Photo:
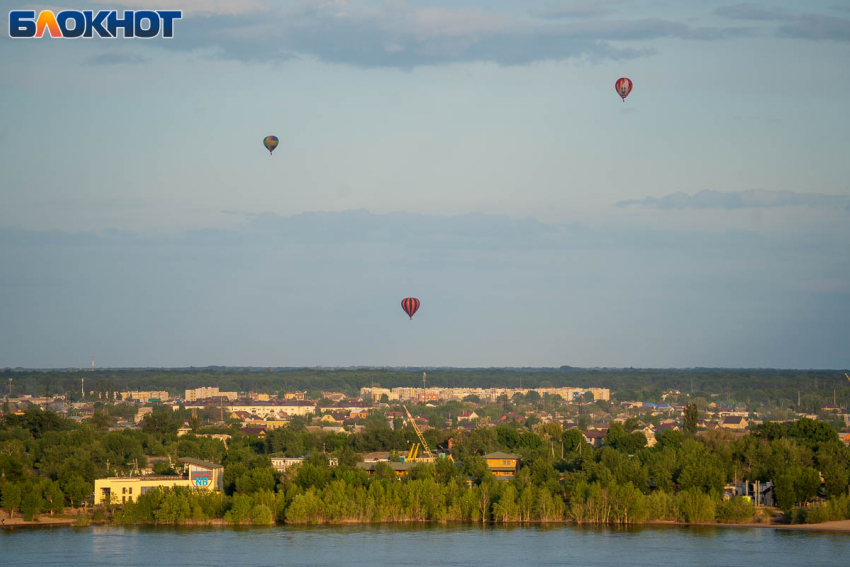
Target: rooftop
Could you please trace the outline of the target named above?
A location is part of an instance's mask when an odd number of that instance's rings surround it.
[[[178,458],[178,461],[184,463],[210,469],[218,469],[223,468],[223,466],[209,462],[196,459],[188,457]]]

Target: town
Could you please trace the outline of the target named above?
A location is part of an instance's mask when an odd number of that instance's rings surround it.
[[[304,475],[322,470],[330,478],[351,468],[375,482],[394,478],[406,481],[446,478],[478,495],[493,481],[515,489],[491,488],[495,502],[476,511],[442,512],[450,518],[483,521],[543,519],[609,523],[640,521],[640,513],[630,519],[602,519],[582,513],[582,506],[592,506],[593,497],[578,495],[594,487],[607,490],[611,482],[629,486],[634,498],[704,498],[702,517],[667,502],[665,511],[646,511],[648,519],[710,520],[733,517],[718,511],[733,506],[741,519],[775,522],[781,510],[786,521],[819,518],[809,511],[847,500],[850,414],[836,403],[824,403],[815,412],[773,407],[753,408],[724,394],[686,393],[676,389],[622,393],[599,387],[428,387],[422,373],[423,387],[361,386],[356,396],[344,391],[298,390],[269,392],[224,390],[210,385],[181,390],[87,390],[84,376],[76,393],[50,396],[16,395],[10,386],[3,404],[2,479],[0,504],[8,511],[7,521],[27,521],[58,508],[47,503],[62,499],[69,508],[100,510],[114,518],[160,521],[135,517],[137,505],[150,495],[200,490],[229,500],[231,508],[198,517],[227,517],[232,521],[334,521],[335,516],[303,511],[297,503],[324,486],[321,481],[305,481]],[[81,471],[44,473],[63,466],[36,449],[45,437],[63,432],[89,431],[105,445]],[[752,452],[752,438],[763,444],[798,442],[802,451],[790,471],[775,463],[770,468],[727,453],[725,446]],[[499,490],[520,491],[529,484],[543,491],[536,498],[552,499],[552,509],[541,516],[497,509]],[[231,507],[240,497],[255,498],[257,493],[279,494],[289,485],[306,492],[279,506],[254,502],[235,515]],[[662,455],[684,462],[660,468],[655,461]],[[604,464],[614,480],[592,470]],[[341,478],[340,492],[356,488]],[[802,490],[800,478],[815,478]]]

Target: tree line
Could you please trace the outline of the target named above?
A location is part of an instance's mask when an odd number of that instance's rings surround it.
[[[193,457],[223,464],[224,491],[220,494],[186,489],[157,490],[141,495],[135,503],[95,511],[111,521],[129,523],[174,523],[220,521],[235,523],[322,523],[431,521],[504,522],[555,522],[569,520],[581,523],[631,524],[657,520],[695,522],[744,522],[757,518],[754,504],[741,498],[723,499],[724,484],[733,481],[773,481],[777,506],[797,522],[850,518],[848,496],[850,452],[827,423],[806,419],[790,423],[766,423],[742,438],[719,432],[664,432],[650,448],[635,419],[610,425],[603,447],[590,447],[576,429],[564,431],[556,421],[531,428],[514,424],[463,432],[444,428],[426,431],[429,443],[439,444],[452,437],[452,458],[414,466],[403,480],[396,477],[389,465],[381,462],[371,476],[357,466],[362,453],[373,451],[404,452],[417,436],[408,428],[391,429],[384,418],[369,419],[363,431],[349,435],[307,432],[302,422],[268,432],[264,439],[243,435],[233,426],[228,448],[220,440],[193,434],[176,437],[175,419],[160,411],[145,417],[141,431],[110,431],[90,423],[79,425],[47,411],[30,410],[21,415],[4,415],[0,434],[0,505],[12,514],[35,518],[41,513],[62,513],[64,507],[84,507],[97,477],[125,474],[148,465],[148,457],[157,458],[153,469],[159,474],[177,474],[171,464],[179,457]],[[495,479],[482,456],[495,450],[522,456],[520,471],[508,482]],[[282,476],[271,467],[270,456],[309,456],[304,463]],[[328,467],[328,456],[337,457],[339,466]]]

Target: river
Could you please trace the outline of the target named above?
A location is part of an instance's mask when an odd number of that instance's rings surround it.
[[[850,534],[745,528],[662,526],[627,528],[589,528],[570,525],[523,527],[486,527],[466,525],[383,526],[231,528],[149,528],[145,527],[25,528],[0,530],[0,566],[94,566],[125,567],[154,565],[247,567],[252,566],[418,566],[513,566],[536,565],[646,567],[735,567],[850,566]]]

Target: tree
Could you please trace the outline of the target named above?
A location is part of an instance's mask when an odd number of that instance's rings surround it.
[[[173,418],[170,411],[155,411],[146,415],[142,422],[142,430],[146,433],[169,434],[176,434],[180,426],[179,421]]]
[[[64,508],[65,496],[57,481],[48,481],[43,487],[43,495],[46,502],[46,507],[52,517],[56,513],[62,514]]]
[[[92,494],[93,490],[93,486],[84,480],[82,476],[75,474],[70,477],[64,488],[64,491],[72,506],[77,507],[81,505],[85,508],[87,502],[88,496]]]
[[[8,482],[2,485],[2,496],[0,496],[0,503],[2,507],[8,510],[11,518],[13,518],[16,510],[20,509],[22,498],[21,489],[20,484]]]
[[[693,435],[697,430],[699,419],[699,411],[698,406],[694,403],[689,403],[684,410],[684,430]]]
[[[40,487],[35,485],[30,485],[22,499],[20,507],[26,521],[31,521],[37,518],[44,508],[45,504]]]
[[[106,412],[101,410],[96,410],[93,414],[91,421],[92,426],[96,429],[100,430],[104,430],[108,428],[112,421],[109,416]]]

